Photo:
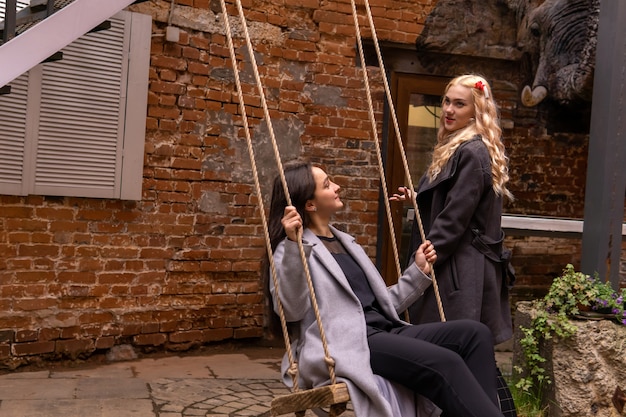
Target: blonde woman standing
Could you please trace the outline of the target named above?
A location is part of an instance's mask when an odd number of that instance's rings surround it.
[[[512,324],[506,271],[510,254],[502,245],[504,237],[501,226],[503,200],[512,196],[506,185],[509,179],[508,162],[502,140],[497,107],[489,83],[481,76],[469,74],[457,77],[447,85],[442,101],[442,111],[437,140],[430,165],[417,186],[417,201],[426,237],[434,245],[438,256],[434,267],[445,314],[447,320],[470,319],[486,324],[491,331],[494,345],[512,338]],[[416,324],[441,321],[432,286],[409,310],[411,322]],[[410,252],[415,252],[421,240],[415,221]],[[411,194],[405,187],[399,187],[400,194],[394,194],[392,200],[403,200]]]
[[[504,235],[501,226],[503,200],[513,198],[506,185],[509,179],[508,163],[501,137],[498,112],[489,83],[482,76],[467,74],[455,78],[447,86],[443,95],[440,125],[430,165],[418,183],[416,197],[426,237],[433,245],[438,254],[434,268],[445,315],[447,320],[469,319],[482,322],[491,330],[494,345],[512,338],[512,323],[509,300],[509,286],[512,282],[512,274],[508,274],[510,253],[503,246]],[[441,321],[432,286],[409,309],[411,322],[417,324]],[[516,416],[515,406],[504,379],[499,374],[498,391],[502,413],[508,417]],[[411,244],[411,254],[420,246],[421,238],[415,221]],[[404,200],[413,194],[404,187],[399,187],[400,194],[394,194],[391,200]]]

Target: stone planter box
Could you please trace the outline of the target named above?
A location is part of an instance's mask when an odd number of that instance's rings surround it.
[[[626,407],[623,413],[619,413],[612,400],[617,387],[626,392],[626,327],[610,320],[575,320],[571,321],[577,328],[577,333],[570,338],[564,339],[552,339],[542,346],[542,354],[547,360],[544,366],[552,383],[544,388],[543,397],[549,410],[547,416],[552,417],[614,417],[626,415]],[[532,311],[531,302],[519,302],[516,307],[513,361],[514,365],[524,367],[524,361],[519,342],[523,335],[519,329],[520,326],[529,327]]]

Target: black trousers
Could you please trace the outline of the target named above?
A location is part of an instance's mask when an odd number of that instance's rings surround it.
[[[481,323],[470,320],[456,320],[447,322],[412,325],[395,328],[388,332],[368,328],[368,341],[371,353],[371,365],[374,373],[401,384],[429,399],[443,410],[443,417],[503,417],[498,405],[497,388],[497,373],[492,336],[488,328]]]

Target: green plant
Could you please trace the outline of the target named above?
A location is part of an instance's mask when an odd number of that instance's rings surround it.
[[[624,300],[626,296],[626,288],[617,293],[608,283],[601,282],[598,277],[591,277],[580,272],[576,272],[571,264],[567,264],[562,275],[554,280],[545,298],[533,301],[531,322],[528,328],[520,326],[523,336],[520,341],[524,357],[525,369],[515,366],[515,371],[519,378],[515,384],[516,389],[529,395],[533,398],[540,398],[543,385],[552,383],[544,367],[545,359],[541,354],[540,347],[543,342],[554,337],[565,338],[572,336],[575,332],[576,328],[570,319],[575,316],[581,317],[581,311],[601,312],[608,308],[608,314],[622,324],[626,325],[626,314],[624,310]]]
[[[506,372],[507,369],[511,370],[512,363],[501,364],[500,369],[503,370],[503,375],[509,388],[516,408],[517,416],[520,417],[544,417],[547,409],[541,402],[541,399],[517,387],[517,381],[515,373]]]
[[[513,382],[509,384],[513,399],[515,404],[518,417],[544,417],[548,407],[543,406],[540,398],[518,388]]]
[[[556,335],[562,338],[566,338],[574,334],[576,328],[569,320],[567,315],[563,313],[551,314],[545,307],[544,300],[538,300],[533,303],[533,316],[531,320],[531,324],[528,328],[521,326],[523,336],[520,340],[520,344],[524,355],[525,369],[515,366],[515,370],[520,377],[516,384],[516,388],[534,397],[539,397],[543,386],[551,383],[550,379],[543,365],[546,360],[541,354],[540,349],[542,343]]]
[[[595,302],[593,303],[592,308],[595,311],[606,314],[608,316],[614,316],[617,321],[626,326],[626,310],[625,312],[626,305],[624,301],[626,298],[626,288],[621,289],[619,292],[614,291],[610,284],[598,282],[595,287],[597,291]]]

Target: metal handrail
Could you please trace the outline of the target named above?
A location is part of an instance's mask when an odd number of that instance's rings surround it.
[[[3,43],[11,39],[15,36],[16,28],[17,2],[17,0],[6,0],[5,5],[5,10],[4,23],[2,29],[2,39]]]

